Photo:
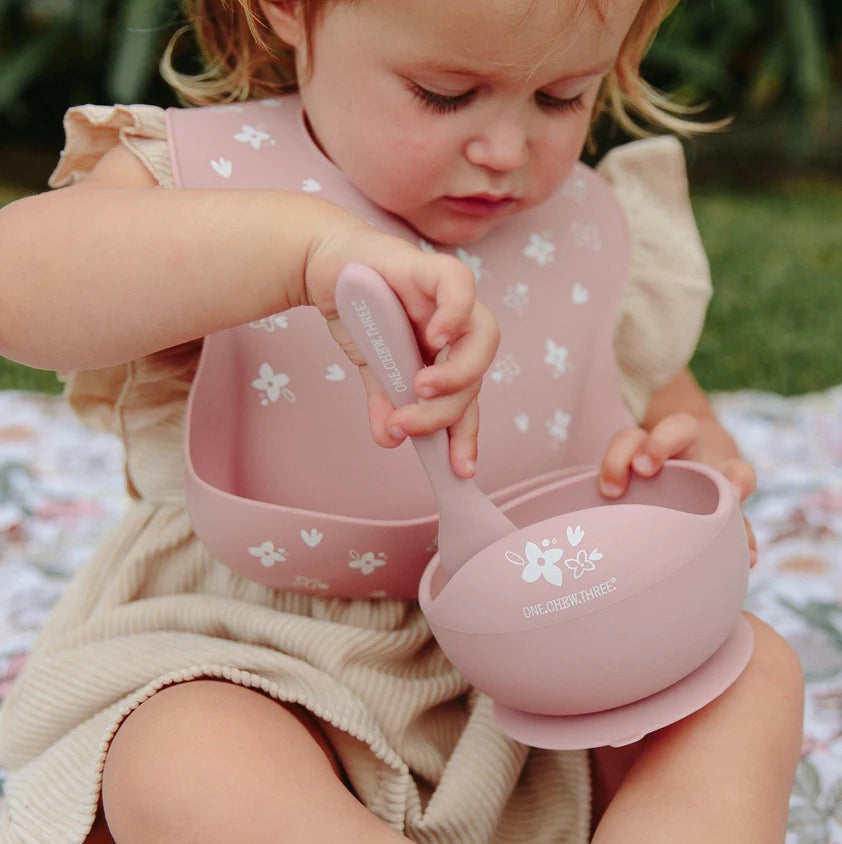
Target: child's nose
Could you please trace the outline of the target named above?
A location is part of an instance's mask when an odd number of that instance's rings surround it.
[[[469,162],[475,165],[502,172],[516,170],[528,161],[528,141],[526,132],[517,120],[501,119],[486,127],[484,131],[469,140],[465,149],[465,155]]]

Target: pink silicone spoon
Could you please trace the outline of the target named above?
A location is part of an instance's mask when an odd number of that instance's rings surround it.
[[[411,324],[397,295],[377,272],[361,264],[348,264],[341,273],[336,284],[336,302],[339,315],[358,349],[396,407],[416,401],[412,380],[424,365]],[[439,535],[438,544],[441,566],[449,578],[466,562],[490,544],[518,529],[482,492],[473,481],[455,476],[450,464],[448,432],[441,430],[434,434],[411,439],[432,486],[439,508]]]

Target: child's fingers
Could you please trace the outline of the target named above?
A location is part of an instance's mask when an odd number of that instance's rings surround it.
[[[398,294],[414,324],[423,327],[423,341],[428,348],[437,351],[466,332],[468,323],[472,317],[476,296],[476,283],[472,272],[464,263],[449,255],[417,252],[409,263],[403,255],[403,267],[383,268],[382,273]]]
[[[651,477],[659,471],[667,459],[678,456],[690,448],[697,442],[699,435],[699,424],[697,418],[688,413],[677,413],[667,416],[655,424],[631,461],[635,472],[644,477]]]
[[[359,369],[367,395],[367,405],[371,434],[376,444],[386,448],[393,448],[400,444],[405,438],[405,433],[401,430],[395,430],[390,424],[390,417],[394,411],[394,407],[374,374],[368,365],[362,364]]]
[[[474,307],[476,299],[476,282],[472,271],[463,263],[452,256],[441,254],[433,256],[426,256],[415,276],[417,283],[435,300],[436,306],[425,328],[424,338],[433,350],[438,350],[466,332],[467,324],[474,314]]]
[[[609,444],[600,466],[599,479],[599,488],[603,495],[612,498],[618,497],[624,493],[628,485],[630,465],[633,458],[647,438],[647,432],[640,428],[626,428],[616,433]]]
[[[408,436],[425,436],[438,430],[454,426],[475,398],[479,390],[479,384],[472,384],[467,388],[459,392],[438,396],[432,399],[420,399],[415,403],[411,403],[396,409],[389,417],[388,425],[400,429]]]
[[[460,477],[467,478],[473,477],[475,473],[477,454],[477,439],[479,423],[479,404],[475,398],[468,406],[464,413],[449,429],[450,440],[450,460],[455,473]]]
[[[757,482],[755,470],[750,464],[740,458],[731,458],[715,467],[726,476],[735,489],[740,500],[743,501],[755,491]],[[758,557],[757,540],[750,522],[747,517],[743,515],[750,552],[750,566],[755,567]]]
[[[756,537],[749,519],[743,514],[744,523],[748,540],[750,555],[750,567],[752,568],[756,565],[758,557],[757,544]]]
[[[429,401],[410,404],[396,410],[368,365],[359,368],[366,389],[370,426],[373,439],[380,446],[390,448],[400,445],[408,436],[422,436],[444,428],[449,429],[451,465],[458,476],[468,478],[474,476],[477,453],[477,439],[479,420],[479,412],[475,389]]]
[[[434,364],[422,370],[416,377],[414,383],[416,393],[422,398],[431,398],[438,395],[458,392],[473,384],[478,384],[492,362],[499,342],[499,327],[493,314],[483,305],[477,302],[465,333],[438,355]]]
[[[617,497],[626,491],[630,468],[643,477],[651,477],[658,473],[666,460],[681,454],[696,443],[699,433],[698,421],[692,415],[680,413],[668,416],[660,421],[648,432],[640,428],[624,429],[617,433],[609,445],[601,465],[599,486],[602,493],[609,497]]]
[[[719,471],[727,477],[737,492],[741,501],[743,501],[755,491],[757,482],[756,474],[754,469],[750,464],[739,458],[733,458],[723,462],[716,467]]]

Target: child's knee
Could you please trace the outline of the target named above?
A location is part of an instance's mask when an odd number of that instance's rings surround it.
[[[766,681],[783,691],[788,691],[798,698],[803,698],[805,681],[803,670],[798,655],[787,640],[768,624],[750,613],[744,613],[754,632],[754,652],[752,658],[752,663]]]
[[[750,613],[745,613],[754,633],[754,650],[747,671],[751,672],[752,682],[756,684],[755,697],[758,705],[766,709],[774,709],[776,717],[781,728],[791,727],[791,732],[797,733],[800,749],[800,734],[803,718],[805,687],[804,673],[798,655],[786,639],[769,625]]]
[[[143,834],[150,840],[169,840],[170,832],[192,813],[191,799],[203,791],[203,773],[213,778],[213,741],[201,740],[199,722],[206,720],[201,698],[187,684],[166,688],[145,701],[126,718],[113,738],[105,762],[102,781],[102,798],[109,827],[118,840],[142,840]],[[194,764],[202,743],[202,765]],[[208,737],[214,733],[211,720],[206,723]]]
[[[225,823],[237,823],[264,799],[270,799],[274,790],[288,788],[296,776],[325,789],[341,786],[323,749],[314,741],[305,724],[281,704],[248,689],[214,681],[199,681],[166,688],[145,702],[126,719],[112,741],[103,771],[102,794],[107,822],[117,841],[217,840]],[[284,801],[275,799],[274,806]]]

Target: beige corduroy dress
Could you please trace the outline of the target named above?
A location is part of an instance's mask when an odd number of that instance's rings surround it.
[[[183,499],[182,425],[186,399],[201,345],[196,341],[118,366],[69,375],[66,396],[83,421],[114,432],[125,442],[126,480],[132,501],[121,523],[75,579],[50,618],[0,719],[0,763],[9,768],[6,801],[0,821],[0,843],[67,844],[85,841],[97,810],[102,766],[110,740],[127,714],[164,685],[209,676],[259,689],[278,700],[299,703],[319,718],[359,798],[388,824],[414,841],[468,844],[513,842],[581,844],[589,839],[590,783],[587,753],[532,750],[505,737],[494,725],[489,700],[471,691],[435,646],[418,606],[412,602],[327,599],[276,591],[246,580],[210,558],[191,530]],[[610,152],[597,169],[613,186],[628,217],[632,238],[631,275],[618,317],[615,348],[627,403],[639,419],[653,391],[669,381],[688,361],[698,337],[710,291],[708,267],[690,209],[681,147],[672,137],[636,142]],[[67,112],[67,145],[50,185],[58,188],[82,178],[111,146],[124,143],[166,188],[173,185],[162,110],[149,106],[111,107],[84,106]]]

